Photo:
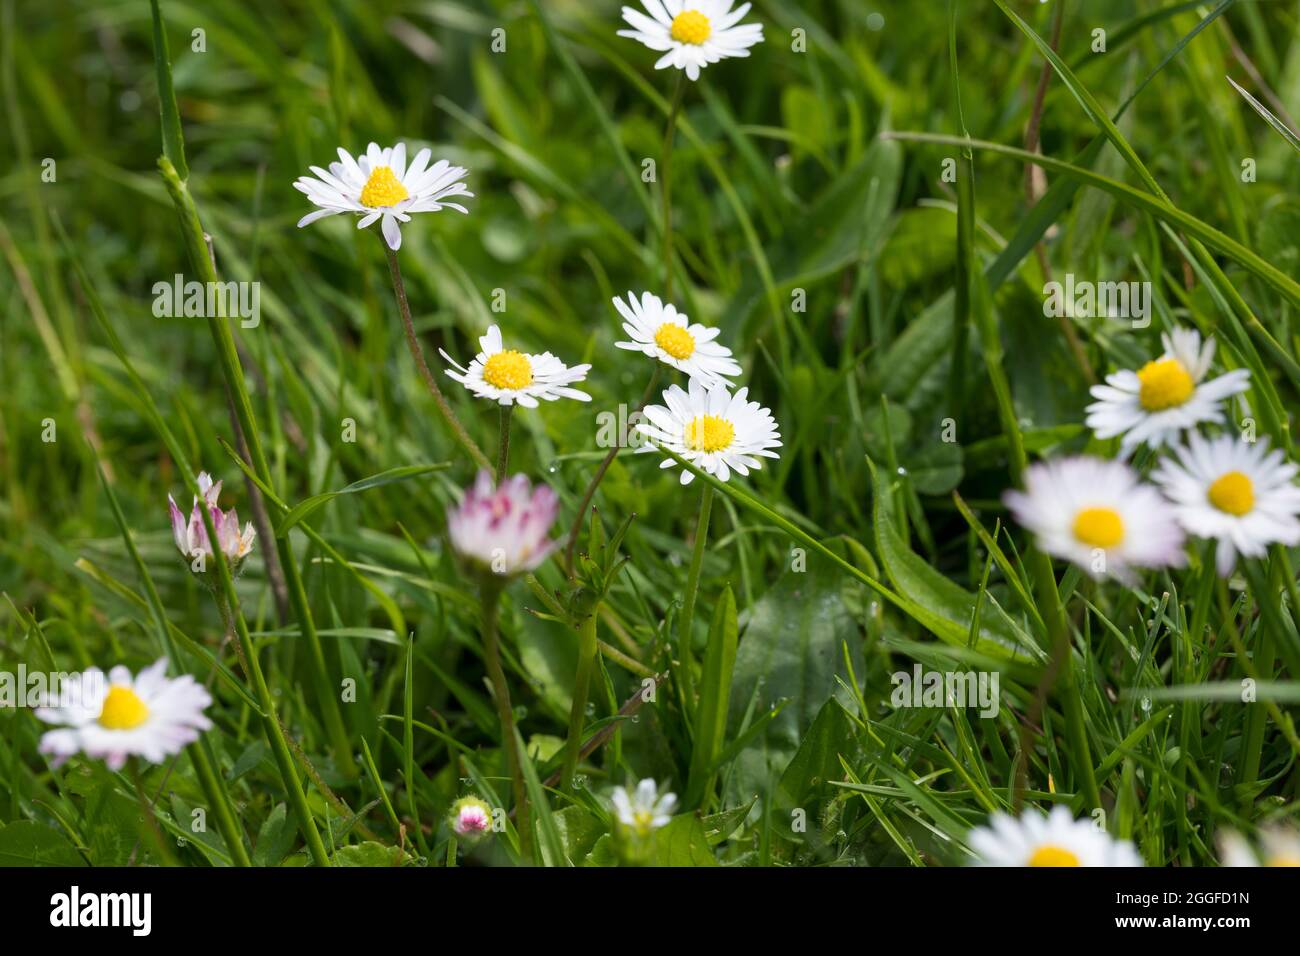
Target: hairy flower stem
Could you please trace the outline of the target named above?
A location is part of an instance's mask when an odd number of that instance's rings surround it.
[[[522,772],[522,755],[519,751],[512,706],[507,681],[501,662],[498,631],[501,584],[490,572],[484,572],[480,593],[482,612],[482,633],[486,664],[501,727],[503,748],[506,757],[516,812],[516,826],[520,840],[521,855],[527,861],[533,857],[531,824]]]
[[[624,446],[617,440],[598,467],[587,487],[575,514],[574,520],[569,530],[564,559],[564,568],[568,577],[573,578],[573,555],[578,537],[588,509],[596,491],[613,461]],[[640,412],[649,402],[658,383],[660,375],[660,365],[656,361],[651,378],[641,399],[633,412]]]
[[[683,691],[688,707],[692,705],[694,688],[693,675],[692,628],[703,557],[706,546],[714,492],[711,484],[705,483],[702,491],[694,543],[679,626],[679,654]]]
[[[409,305],[396,252],[389,247],[380,234],[376,232],[385,248],[391,277],[408,348],[420,374],[440,413],[450,428],[456,441],[463,447],[480,469],[491,469],[491,464],[486,456],[462,425],[444,396],[426,362],[414,328]]]
[[[500,432],[498,457],[496,469],[496,483],[498,487],[504,479],[508,470],[510,447],[510,432],[513,404],[500,406]]]
[[[571,794],[574,790],[574,780],[580,756],[591,676],[597,656],[597,617],[594,608],[592,613],[582,621],[577,630],[579,639],[577,666],[563,767],[561,774],[561,787],[563,792]]]

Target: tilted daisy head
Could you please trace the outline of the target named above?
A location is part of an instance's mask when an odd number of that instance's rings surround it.
[[[493,324],[479,340],[480,351],[466,369],[440,348],[441,356],[455,368],[446,370],[447,375],[460,383],[477,396],[491,399],[502,405],[516,404],[535,409],[541,400],[553,401],[563,397],[590,402],[591,395],[567,386],[585,379],[591,364],[568,367],[549,352],[535,355],[504,348],[499,327]]]
[[[1025,491],[1008,491],[1003,498],[1018,523],[1031,531],[1044,551],[1076,563],[1095,578],[1110,575],[1129,582],[1134,567],[1182,566],[1186,559],[1182,548],[1184,536],[1171,507],[1153,487],[1141,483],[1136,473],[1124,463],[1082,456],[1055,460],[1031,466],[1025,473]]]
[[[201,472],[197,477],[197,483],[203,495],[202,504],[198,498],[194,498],[188,519],[176,504],[172,496],[168,495],[169,511],[175,544],[182,555],[192,562],[197,559],[211,557],[214,551],[203,520],[202,507],[208,510],[216,533],[218,546],[234,570],[252,550],[256,533],[250,521],[241,532],[236,508],[224,513],[217,505],[223,482],[213,482],[209,473]],[[206,570],[206,562],[201,566]]]
[[[453,804],[450,815],[451,827],[459,838],[469,841],[475,841],[492,831],[492,811],[490,806],[478,797],[468,796],[460,799]]]
[[[640,352],[666,364],[709,386],[726,382],[726,378],[741,374],[741,367],[732,359],[730,350],[714,341],[721,330],[692,322],[671,303],[666,304],[657,296],[644,291],[639,299],[629,291],[626,302],[616,297],[611,301],[624,320],[623,327],[632,340],[614,343],[618,348]]]
[[[752,7],[749,2],[733,8],[734,0],[640,0],[649,16],[628,6],[622,8],[623,19],[632,29],[619,30],[617,35],[634,39],[650,49],[664,54],[655,64],[656,69],[673,67],[683,70],[691,81],[697,80],[703,67],[729,57],[748,57],[750,48],[763,40],[763,25],[739,23]]]
[[[448,532],[452,547],[460,556],[482,571],[508,576],[530,572],[538,567],[558,545],[547,537],[558,511],[558,496],[546,485],[531,486],[525,475],[515,475],[495,487],[490,472],[484,470],[479,473],[473,486],[466,491],[459,506],[448,514]]]
[[[1174,457],[1162,459],[1152,475],[1172,504],[1179,523],[1191,535],[1216,542],[1216,564],[1219,574],[1227,577],[1235,567],[1237,555],[1254,558],[1264,555],[1272,542],[1292,547],[1300,543],[1300,488],[1294,483],[1298,470],[1279,450],[1270,450],[1266,440],[1251,444],[1226,433],[1207,440],[1196,432],[1189,433],[1187,446],[1176,449]]]
[[[747,399],[747,388],[742,388],[733,396],[722,382],[707,389],[698,379],[691,379],[686,391],[673,384],[663,394],[664,405],[649,405],[642,412],[647,421],[636,426],[651,442],[640,447],[639,452],[653,451],[658,446],[672,451],[721,481],[729,480],[732,470],[744,475],[761,466],[760,457],[779,458],[773,449],[782,445],[776,423],[769,409]],[[688,485],[695,475],[683,468],[680,483]],[[666,457],[661,467],[672,467],[676,461]]]
[[[430,166],[431,150],[423,147],[407,165],[407,147],[404,142],[383,150],[372,141],[364,153],[355,158],[342,147],[338,149],[339,161],[330,163],[329,168],[309,167],[314,175],[300,177],[293,185],[320,208],[303,217],[297,224],[301,228],[321,218],[343,213],[360,215],[359,228],[367,228],[380,219],[383,237],[390,248],[397,251],[402,243],[399,223],[409,222],[413,214],[439,211],[446,207],[467,214],[465,206],[447,200],[457,197],[474,197],[462,180],[468,171],[443,159]]]
[[[1227,867],[1256,867],[1285,868],[1300,867],[1300,832],[1293,828],[1270,826],[1261,829],[1258,847],[1253,846],[1246,838],[1234,831],[1222,831],[1219,840],[1221,865]]]
[[[43,734],[39,747],[57,766],[76,753],[104,760],[113,771],[121,769],[129,756],[136,755],[155,765],[178,753],[212,725],[203,712],[212,702],[207,690],[187,674],[172,680],[166,677],[167,660],[161,659],[133,678],[127,667],[115,666],[106,677],[97,667],[73,676],[72,693],[66,687],[57,701],[37,708],[34,715],[47,723],[62,725]]]
[[[666,825],[670,820],[677,801],[676,795],[670,792],[660,794],[656,783],[652,778],[640,780],[635,788],[625,787],[616,788],[610,796],[614,806],[616,823],[628,834],[641,839],[648,838],[656,830]]]
[[[966,842],[975,854],[976,865],[1014,867],[1141,867],[1143,863],[1132,842],[1114,839],[1090,819],[1075,820],[1065,807],[1056,805],[1046,817],[1034,809],[1027,810],[1017,818],[1001,812],[991,814],[987,826],[977,827],[969,833]]]
[[[1136,371],[1126,370],[1107,376],[1106,384],[1092,387],[1091,394],[1098,400],[1087,407],[1086,422],[1100,440],[1123,435],[1121,446],[1125,455],[1144,442],[1155,448],[1172,443],[1181,432],[1203,423],[1220,423],[1224,421],[1223,400],[1248,389],[1250,373],[1245,369],[1234,370],[1206,382],[1215,351],[1215,339],[1209,338],[1202,344],[1199,331],[1178,328],[1162,335],[1163,354]]]

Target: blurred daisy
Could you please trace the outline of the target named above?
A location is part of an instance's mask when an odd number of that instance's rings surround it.
[[[468,796],[457,801],[453,806],[451,812],[451,827],[459,838],[472,842],[492,831],[492,813],[489,805],[478,797]]]
[[[187,674],[173,680],[166,677],[167,659],[161,659],[134,678],[124,666],[113,667],[106,678],[97,667],[72,676],[73,692],[60,693],[59,706],[39,706],[34,714],[43,721],[64,726],[45,733],[40,740],[39,751],[51,756],[56,767],[76,753],[104,760],[113,771],[121,769],[129,756],[136,755],[156,765],[198,739],[199,732],[211,728],[211,723],[202,711],[213,702],[206,689]]]
[[[236,508],[224,513],[217,505],[222,486],[222,481],[213,482],[209,473],[201,472],[197,477],[197,483],[203,495],[203,505],[210,513],[219,547],[234,570],[252,550],[256,533],[250,521],[241,532]],[[203,519],[198,497],[194,499],[188,520],[169,494],[169,510],[175,545],[187,559],[212,556],[213,551]]]
[[[623,328],[633,341],[615,343],[617,348],[641,352],[687,374],[691,379],[698,379],[707,386],[726,382],[726,377],[739,375],[742,369],[731,357],[731,350],[714,342],[721,330],[690,322],[687,316],[649,292],[643,292],[639,301],[632,292],[628,292],[626,303],[616,297],[612,300],[616,309],[624,319]]]
[[[558,545],[547,537],[558,511],[558,499],[554,491],[546,485],[531,486],[525,475],[515,475],[495,487],[490,472],[481,470],[471,488],[466,491],[460,504],[448,514],[448,532],[452,547],[460,556],[482,569],[500,575],[513,575],[532,571],[540,565]]]
[[[656,70],[671,66],[683,70],[691,81],[697,80],[703,67],[729,57],[748,57],[748,48],[764,40],[762,24],[739,24],[740,20],[750,11],[751,3],[744,3],[732,10],[734,0],[641,0],[648,15],[626,6],[622,8],[623,20],[633,28],[618,31],[618,35],[634,39],[650,49],[664,54],[655,64]]]
[[[780,435],[771,411],[747,399],[747,388],[741,388],[733,397],[724,382],[707,389],[698,379],[691,378],[686,392],[675,384],[663,393],[664,405],[648,405],[642,413],[647,420],[636,427],[651,442],[638,448],[639,452],[653,451],[656,445],[667,448],[722,481],[728,481],[733,470],[742,475],[761,467],[760,457],[780,458],[773,449],[781,446]],[[684,468],[680,480],[683,485],[689,484],[695,475]],[[669,469],[676,462],[667,457],[660,467]]]
[[[1172,504],[1179,522],[1189,534],[1217,541],[1216,563],[1219,574],[1226,577],[1233,571],[1238,553],[1245,557],[1260,557],[1275,542],[1291,547],[1300,543],[1300,488],[1293,483],[1299,469],[1285,459],[1280,450],[1269,450],[1267,441],[1249,443],[1227,434],[1207,440],[1196,432],[1189,433],[1187,446],[1175,449],[1175,457],[1162,459],[1152,476]]]
[[[670,792],[660,795],[655,780],[648,778],[640,781],[634,789],[627,787],[616,788],[611,795],[618,824],[637,837],[643,839],[648,837],[656,830],[666,825],[670,820],[677,801],[676,795]]]
[[[1225,867],[1300,867],[1300,832],[1294,829],[1277,827],[1261,828],[1258,849],[1236,831],[1224,831],[1220,837],[1221,865]]]
[[[1202,346],[1200,334],[1196,330],[1177,329],[1162,335],[1164,354],[1136,371],[1124,370],[1108,376],[1105,385],[1092,386],[1091,393],[1098,401],[1088,406],[1086,422],[1100,440],[1123,435],[1121,447],[1124,456],[1144,441],[1154,448],[1171,443],[1181,432],[1202,423],[1223,423],[1222,400],[1248,389],[1250,373],[1245,369],[1237,369],[1209,381],[1204,380],[1210,369],[1217,342],[1209,337]]]
[[[1033,810],[1027,810],[1018,819],[999,811],[991,815],[987,826],[974,828],[969,834],[966,841],[976,856],[975,865],[1013,867],[1141,867],[1143,863],[1132,842],[1115,839],[1088,819],[1075,820],[1065,807],[1056,805],[1046,817]]]
[[[1025,491],[1008,491],[1003,498],[1018,522],[1034,534],[1041,548],[1051,554],[1074,562],[1097,579],[1109,574],[1124,580],[1132,579],[1131,567],[1181,566],[1186,560],[1182,548],[1184,536],[1172,508],[1153,487],[1140,483],[1137,475],[1126,464],[1083,456],[1056,460],[1031,466],[1025,474]]]
[[[449,208],[467,214],[465,206],[447,200],[456,197],[474,197],[461,180],[467,173],[466,169],[441,160],[430,166],[431,149],[424,148],[407,164],[405,143],[382,149],[372,141],[365,152],[354,159],[343,147],[338,149],[339,161],[330,164],[328,170],[315,166],[310,167],[314,177],[302,176],[292,185],[321,208],[303,217],[297,224],[300,228],[322,218],[342,213],[361,215],[357,228],[367,228],[379,219],[386,244],[395,251],[401,247],[400,223],[409,222],[413,213],[434,212]]]
[[[518,404],[529,408],[537,408],[539,399],[553,401],[563,397],[590,402],[591,395],[566,386],[584,380],[591,367],[588,363],[569,368],[547,351],[538,356],[504,348],[499,328],[493,324],[479,340],[481,350],[466,369],[440,348],[441,356],[456,369],[445,372],[477,396],[492,399],[502,405]]]

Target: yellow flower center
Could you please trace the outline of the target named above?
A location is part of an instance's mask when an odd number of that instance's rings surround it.
[[[690,358],[695,349],[695,339],[685,327],[671,323],[663,323],[655,334],[655,341],[657,345],[675,359],[684,360]]]
[[[1080,867],[1079,857],[1071,851],[1061,847],[1049,844],[1038,847],[1028,861],[1029,867]]]
[[[695,10],[687,10],[676,16],[671,25],[671,35],[673,39],[685,44],[699,45],[704,43],[712,33],[710,22],[707,17]]]
[[[1280,867],[1300,867],[1300,857],[1290,856],[1274,856],[1267,859],[1266,866],[1271,868]]]
[[[104,701],[98,721],[101,726],[111,730],[130,730],[144,723],[149,715],[149,708],[131,688],[119,685],[110,686]]]
[[[1073,526],[1073,532],[1077,540],[1092,547],[1107,549],[1117,545],[1124,539],[1124,522],[1116,510],[1108,508],[1085,508],[1077,513]]]
[[[1139,399],[1143,408],[1149,411],[1159,411],[1183,405],[1193,394],[1195,383],[1183,364],[1173,357],[1149,362],[1137,372],[1140,383]]]
[[[654,815],[652,811],[643,809],[633,812],[633,818],[635,827],[640,834],[645,835],[652,831]]]
[[[1220,511],[1240,517],[1250,512],[1254,505],[1253,485],[1249,477],[1238,471],[1231,471],[1222,475],[1209,486],[1208,497],[1211,504]]]
[[[735,437],[735,427],[726,419],[712,415],[702,415],[695,418],[687,424],[684,434],[684,443],[688,449],[709,453],[724,450],[731,445]]]
[[[361,192],[360,199],[362,205],[374,208],[394,206],[409,197],[409,193],[398,179],[391,168],[387,166],[379,166],[374,168]]]
[[[504,350],[489,357],[483,367],[483,378],[489,384],[502,390],[517,390],[528,386],[534,380],[530,363],[526,355],[516,350]]]

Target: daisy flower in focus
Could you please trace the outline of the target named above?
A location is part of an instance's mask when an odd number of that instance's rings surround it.
[[[250,521],[241,532],[236,508],[224,513],[217,505],[222,486],[222,481],[213,482],[209,473],[201,472],[197,477],[197,484],[203,496],[203,505],[210,513],[219,546],[232,568],[236,568],[251,551],[257,534]],[[199,556],[208,557],[214,553],[202,515],[198,498],[194,498],[188,520],[169,494],[169,511],[175,544],[182,555],[191,560]]]
[[[460,839],[475,841],[492,830],[492,814],[490,806],[484,801],[475,796],[467,796],[457,801],[452,807],[450,816],[452,829]]]
[[[525,475],[515,475],[494,488],[492,476],[487,470],[481,470],[471,488],[466,491],[459,506],[450,512],[447,520],[450,543],[458,555],[482,569],[500,575],[514,575],[535,570],[558,545],[547,536],[558,512],[558,496],[546,485],[531,486]]]
[[[158,765],[168,756],[178,753],[212,725],[203,712],[212,702],[207,690],[188,674],[172,680],[166,677],[167,659],[161,659],[133,678],[127,667],[115,666],[106,677],[97,667],[71,676],[72,686],[63,688],[56,706],[39,706],[34,714],[43,721],[61,726],[42,735],[39,751],[52,757],[56,767],[76,753],[103,759],[111,770],[120,770],[132,754]]]
[[[1227,831],[1220,837],[1221,865],[1225,867],[1300,867],[1300,832],[1294,829],[1277,827],[1261,828],[1258,848],[1252,846],[1245,838],[1235,831]]]
[[[629,290],[626,303],[616,297],[612,300],[616,309],[624,319],[623,328],[632,341],[614,343],[618,348],[642,353],[666,364],[709,386],[726,382],[726,377],[739,375],[742,369],[731,357],[731,350],[714,342],[720,330],[692,322],[671,303],[665,304],[659,297],[644,291],[639,299]]]
[[[1213,359],[1216,343],[1211,337],[1202,344],[1199,331],[1178,328],[1162,335],[1164,354],[1136,371],[1125,370],[1107,376],[1106,384],[1093,386],[1090,391],[1097,401],[1087,407],[1086,423],[1100,440],[1122,435],[1121,452],[1125,455],[1144,441],[1154,448],[1172,443],[1179,433],[1203,423],[1223,424],[1222,400],[1248,389],[1250,373],[1245,369],[1237,369],[1209,381],[1205,380]]]
[[[1144,865],[1132,842],[1115,839],[1088,819],[1075,820],[1064,806],[1056,805],[1046,817],[1030,809],[1017,818],[998,811],[991,815],[987,826],[977,827],[969,833],[966,841],[976,856],[975,865],[1014,867],[1138,867]]]
[[[697,80],[703,67],[729,57],[748,57],[748,48],[764,40],[762,24],[742,24],[738,22],[750,11],[751,3],[743,3],[733,10],[733,0],[641,0],[649,16],[628,6],[622,8],[623,19],[632,29],[619,30],[617,35],[634,39],[650,49],[664,54],[655,64],[656,70],[671,66],[683,70],[691,81]]]
[[[474,197],[462,179],[468,173],[465,168],[451,165],[445,158],[430,166],[431,149],[421,149],[408,166],[406,144],[401,142],[390,148],[382,148],[372,141],[364,153],[355,158],[342,148],[338,149],[339,161],[330,164],[328,170],[315,166],[310,167],[314,177],[302,176],[293,185],[320,208],[304,216],[298,223],[299,228],[326,217],[342,213],[351,213],[361,216],[357,227],[363,229],[382,219],[381,230],[387,245],[395,251],[402,245],[399,223],[409,222],[413,213],[435,212],[448,207],[467,214],[466,207],[449,200],[455,197]]]
[[[1097,579],[1109,574],[1124,580],[1132,580],[1131,567],[1181,566],[1186,561],[1182,548],[1184,537],[1173,510],[1154,487],[1140,483],[1137,475],[1124,463],[1082,456],[1035,464],[1025,472],[1025,491],[1008,491],[1003,499],[1019,524],[1031,531],[1044,551],[1079,565]]]
[[[1175,456],[1162,459],[1152,476],[1172,503],[1179,522],[1190,535],[1217,541],[1216,564],[1220,576],[1230,576],[1239,554],[1245,557],[1261,557],[1274,542],[1291,547],[1300,543],[1300,488],[1294,484],[1298,466],[1287,461],[1280,450],[1269,450],[1267,441],[1249,443],[1227,434],[1208,439],[1192,431],[1187,446],[1175,449]]]
[[[455,368],[445,373],[478,396],[491,399],[502,405],[518,404],[529,408],[538,407],[539,399],[552,401],[562,398],[590,401],[591,395],[566,386],[584,380],[591,366],[587,364],[569,367],[548,352],[536,355],[504,348],[498,325],[491,325],[479,340],[481,350],[467,368],[461,366],[445,351],[440,349],[440,355]]]
[[[769,410],[747,399],[747,388],[742,388],[733,396],[723,382],[707,388],[697,379],[692,378],[687,391],[674,384],[662,394],[665,405],[648,405],[641,414],[648,420],[636,426],[651,442],[640,447],[639,452],[653,451],[655,444],[667,448],[722,481],[728,481],[733,470],[742,475],[761,467],[760,457],[779,458],[774,449],[782,445],[775,420]],[[694,479],[693,472],[683,469],[680,480],[684,486]],[[676,462],[667,457],[660,467],[669,469]]]
[[[620,826],[638,838],[644,839],[669,822],[677,801],[676,795],[670,792],[660,795],[655,780],[648,778],[640,781],[634,789],[627,787],[616,788],[611,795],[617,821]]]

